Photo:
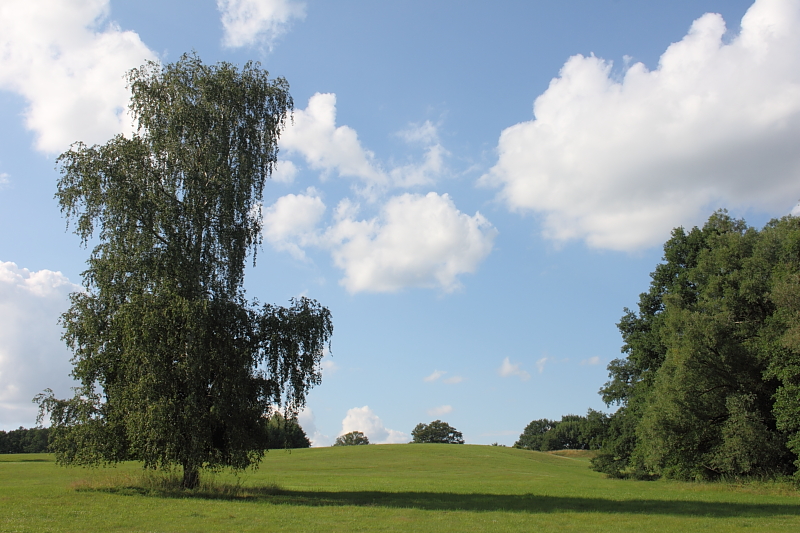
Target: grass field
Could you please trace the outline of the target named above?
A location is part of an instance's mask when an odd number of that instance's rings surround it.
[[[529,531],[800,531],[800,493],[785,484],[728,485],[611,480],[589,469],[587,456],[548,454],[500,447],[441,445],[382,445],[269,452],[258,471],[244,473],[238,480],[230,474],[215,475],[212,488],[185,493],[144,485],[140,467],[132,463],[106,469],[61,468],[55,465],[51,455],[0,455],[0,532],[83,531],[199,532],[212,531],[328,532],[345,531]]]

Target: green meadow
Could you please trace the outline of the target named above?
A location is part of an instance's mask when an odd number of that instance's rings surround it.
[[[789,484],[768,482],[740,484],[615,480],[590,470],[587,456],[536,452],[501,447],[428,444],[318,448],[269,452],[258,470],[236,476],[226,473],[207,475],[201,488],[191,491],[174,490],[164,475],[145,475],[135,462],[111,468],[86,469],[57,467],[51,455],[0,455],[0,532],[106,531],[177,532],[243,531],[298,532],[376,531],[466,532],[473,531],[800,531],[800,493]]]

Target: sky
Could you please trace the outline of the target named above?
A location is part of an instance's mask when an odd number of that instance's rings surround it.
[[[469,444],[513,444],[530,420],[616,408],[604,406],[598,392],[608,378],[606,365],[623,354],[616,323],[646,289],[672,228],[700,225],[720,207],[756,226],[800,210],[800,0],[679,0],[646,3],[636,0],[482,1],[160,0],[1,0],[0,5],[0,430],[36,424],[33,396],[49,386],[60,398],[70,395],[70,353],[60,338],[59,315],[68,308],[68,294],[80,289],[88,251],[67,228],[54,197],[59,173],[55,159],[75,141],[95,144],[131,130],[124,73],[148,60],[170,63],[194,49],[205,63],[258,61],[273,76],[287,78],[295,105],[292,122],[281,135],[278,168],[264,190],[264,242],[244,281],[248,297],[280,304],[303,294],[331,309],[334,325],[331,353],[322,359],[323,382],[311,391],[300,421],[315,446],[329,446],[338,435],[359,429],[374,443],[408,442],[414,426],[441,418],[460,431]]]

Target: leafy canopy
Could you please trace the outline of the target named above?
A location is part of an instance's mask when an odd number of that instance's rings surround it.
[[[464,444],[463,434],[458,431],[447,423],[440,420],[436,420],[428,424],[420,423],[412,431],[412,443],[436,443],[459,444]]]
[[[359,431],[353,431],[340,436],[335,440],[334,446],[343,446],[366,445],[370,444],[367,436],[363,433]]]
[[[308,388],[320,383],[319,362],[332,334],[331,312],[314,301],[303,297],[284,307],[246,301],[243,286],[245,260],[261,241],[261,192],[277,161],[278,138],[293,104],[284,78],[271,80],[258,64],[248,63],[240,69],[228,63],[205,65],[194,53],[165,66],[151,62],[127,74],[132,96],[129,109],[138,129],[130,138],[117,136],[101,146],[74,145],[57,159],[61,172],[56,199],[84,245],[96,241],[83,276],[85,291],[71,294],[71,308],[63,315],[64,339],[74,352],[72,375],[81,383],[73,399],[59,401],[49,391],[37,397],[42,417],[48,411],[53,425],[52,446],[60,463],[90,465],[131,459],[142,460],[146,468],[183,466],[185,486],[195,486],[199,468],[244,468],[258,463],[268,445],[267,417],[277,404],[291,415],[303,406]]]
[[[662,476],[685,479],[703,479],[724,476],[757,476],[790,474],[800,468],[800,345],[797,340],[800,329],[799,297],[800,289],[800,218],[790,216],[774,220],[759,231],[719,210],[702,228],[676,229],[664,248],[664,262],[656,267],[649,290],[640,295],[638,313],[626,309],[619,326],[624,342],[624,357],[609,364],[610,380],[601,391],[605,401],[623,406],[611,416],[602,454],[595,460],[595,468],[613,475]]]

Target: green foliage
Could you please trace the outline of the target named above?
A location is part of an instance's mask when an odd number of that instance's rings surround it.
[[[429,424],[419,423],[411,433],[413,443],[435,443],[458,444],[464,444],[463,434],[441,420],[435,420]]]
[[[570,415],[563,416],[560,421],[544,419],[535,420],[527,425],[514,447],[531,450],[542,451],[547,451],[568,449],[585,450],[599,450],[603,444],[608,424],[608,415],[590,408],[586,416]]]
[[[611,379],[600,392],[607,404],[618,403],[624,407],[610,419],[610,432],[602,453],[594,462],[595,468],[613,475],[661,475],[682,479],[711,479],[719,477],[781,475],[797,470],[791,464],[800,452],[800,401],[796,400],[800,391],[800,343],[796,343],[800,314],[798,274],[800,267],[800,219],[789,217],[772,221],[761,232],[721,212],[715,213],[701,229],[677,229],[665,246],[664,263],[656,267],[649,292],[641,294],[638,314],[627,310],[619,325],[624,340],[623,351],[627,356],[608,365]]]
[[[19,426],[19,428],[8,432],[0,430],[0,454],[44,453],[48,451],[49,428],[33,428],[27,429]]]
[[[699,484],[661,481],[621,483],[587,469],[588,461],[579,455],[558,456],[502,447],[479,446],[399,445],[310,448],[287,453],[268,453],[262,469],[240,477],[226,471],[204,478],[198,489],[180,491],[180,478],[143,471],[138,463],[123,463],[114,468],[85,470],[55,468],[50,455],[0,455],[1,531],[161,531],[208,532],[252,531],[289,532],[306,531],[521,532],[611,532],[615,533],[686,532],[800,531],[799,491],[788,483],[764,482]]]
[[[370,444],[367,436],[363,433],[359,431],[353,431],[337,437],[334,446],[345,446],[366,445]]]
[[[185,486],[197,486],[199,469],[242,468],[258,464],[269,442],[267,417],[274,405],[281,405],[290,416],[303,406],[307,390],[321,381],[319,363],[333,330],[329,311],[311,299],[299,298],[286,307],[247,302],[242,286],[245,261],[261,240],[261,202],[263,186],[276,164],[278,136],[293,105],[285,79],[270,80],[257,64],[248,63],[240,70],[230,64],[204,65],[196,55],[184,55],[177,63],[161,66],[153,62],[130,72],[131,111],[138,129],[131,138],[118,136],[99,147],[76,143],[58,159],[62,175],[56,197],[84,244],[97,239],[83,276],[86,291],[71,294],[72,307],[63,315],[64,339],[74,352],[72,375],[81,383],[73,399],[57,400],[49,390],[37,397],[42,415],[49,413],[52,424],[52,448],[61,464],[94,465],[132,459],[143,461],[145,468],[183,467]]]
[[[267,449],[290,449],[309,448],[311,443],[306,434],[298,422],[296,418],[285,418],[281,413],[276,412],[268,420],[266,429],[267,433]]]

